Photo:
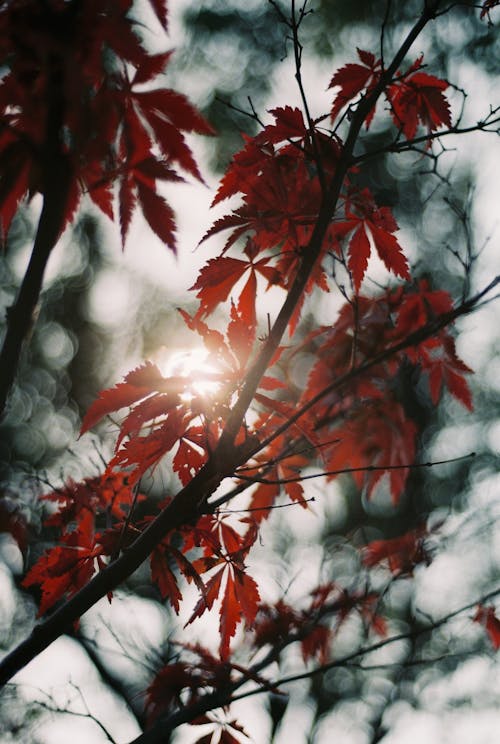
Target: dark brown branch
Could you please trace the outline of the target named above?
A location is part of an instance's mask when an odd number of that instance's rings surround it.
[[[4,414],[6,403],[17,372],[23,344],[29,336],[41,290],[45,269],[50,255],[63,227],[71,179],[71,170],[67,156],[63,153],[60,140],[64,111],[63,88],[60,66],[58,60],[53,60],[51,78],[48,85],[48,110],[45,143],[41,157],[43,197],[43,204],[30,261],[22,282],[15,304],[7,310],[7,328],[0,356],[0,420]]]
[[[235,475],[242,480],[258,483],[272,485],[283,485],[289,483],[293,483],[325,477],[335,476],[359,472],[371,472],[388,471],[406,469],[411,469],[428,468],[444,464],[448,464],[461,461],[475,457],[476,453],[474,452],[465,455],[445,460],[419,463],[410,463],[394,465],[389,464],[376,466],[370,465],[362,467],[349,467],[306,475],[297,475],[296,477],[269,479],[258,475],[252,476],[245,476],[236,471]]]
[[[418,154],[426,154],[421,150],[416,149],[418,145],[426,144],[431,141],[450,135],[460,135],[480,131],[499,135],[500,115],[493,118],[499,109],[498,107],[489,113],[485,118],[480,120],[474,125],[467,127],[463,127],[455,126],[445,130],[440,130],[416,137],[410,140],[406,140],[400,141],[396,140],[386,146],[364,153],[353,158],[353,162],[357,164],[364,162],[367,160],[380,155],[390,153],[394,154],[417,150]],[[489,129],[489,127],[494,125],[498,125],[496,129]]]

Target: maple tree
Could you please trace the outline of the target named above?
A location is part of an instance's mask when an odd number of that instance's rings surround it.
[[[452,82],[431,73],[412,46],[428,26],[454,9],[437,0],[426,0],[390,60],[382,44],[378,54],[363,48],[324,83],[331,92],[329,111],[313,118],[301,75],[302,51],[300,32],[309,12],[307,2],[284,11],[272,3],[291,40],[301,104],[272,107],[267,125],[251,112],[260,128],[231,159],[211,204],[226,209],[201,236],[200,245],[224,236],[221,252],[208,260],[191,288],[199,305],[193,313],[179,310],[187,331],[199,337],[207,353],[202,370],[167,376],[156,363],[147,360],[97,397],[82,419],[82,436],[111,415],[118,428],[114,452],[99,474],[44,492],[44,526],[58,537],[27,569],[21,587],[37,594],[39,623],[0,663],[3,685],[67,630],[77,631],[79,618],[102,598],[108,597],[146,561],[161,600],[179,616],[192,587],[198,592],[184,627],[218,614],[216,648],[180,639],[145,690],[145,729],[135,742],[161,742],[181,724],[204,725],[197,742],[241,742],[251,735],[230,712],[232,702],[261,692],[281,696],[283,685],[361,658],[410,634],[391,634],[388,588],[433,563],[443,524],[422,519],[400,534],[355,544],[362,580],[350,587],[332,576],[312,587],[300,608],[281,597],[268,601],[250,567],[263,529],[281,506],[309,510],[305,480],[322,477],[328,483],[348,474],[369,504],[382,497],[396,509],[405,498],[413,471],[433,464],[418,461],[421,431],[397,386],[409,374],[435,407],[448,395],[472,412],[471,369],[458,354],[452,324],[490,299],[500,277],[458,299],[413,270],[394,213],[362,179],[367,158],[413,151],[431,159],[441,138],[468,132],[498,132],[499,110],[491,108],[472,126],[463,126],[451,103]],[[3,351],[0,408],[4,408],[40,292],[47,261],[60,235],[71,223],[85,194],[109,220],[117,219],[124,246],[135,209],[169,250],[176,252],[175,211],[157,191],[157,181],[180,182],[184,175],[203,181],[185,133],[213,136],[216,132],[183,94],[162,86],[171,51],[150,54],[138,37],[130,0],[100,2],[12,0],[0,8],[2,56],[8,64],[0,86],[2,126],[0,133],[0,216],[4,241],[20,204],[39,193],[42,206],[30,262],[15,304],[9,311]],[[499,587],[412,633],[415,638],[466,612],[497,651],[500,621],[495,605]],[[309,328],[304,322],[306,303],[329,292],[343,299],[333,318]],[[145,480],[167,461],[180,485],[156,503],[146,495]],[[364,645],[351,654],[336,657],[335,644],[342,630],[355,617],[364,627]],[[20,514],[2,501],[2,525],[26,552],[28,528]],[[307,671],[273,679],[270,669],[296,643]],[[381,150],[371,152],[359,146],[379,117],[386,120],[392,138]],[[282,307],[266,328],[258,311],[262,296],[271,289],[282,297]],[[386,287],[369,288],[367,268],[378,260],[387,271]],[[150,0],[150,9],[165,29],[169,13],[165,0]],[[307,353],[313,360],[301,380],[292,374],[296,358]],[[498,2],[482,2],[478,15],[486,24]]]

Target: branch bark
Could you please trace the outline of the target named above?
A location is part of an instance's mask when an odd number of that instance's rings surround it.
[[[47,262],[61,232],[64,224],[71,179],[71,169],[68,156],[63,152],[60,138],[64,119],[65,104],[63,95],[62,72],[59,59],[52,59],[52,73],[48,82],[48,110],[45,139],[40,155],[42,178],[43,205],[30,260],[15,303],[7,312],[7,328],[0,356],[0,419],[3,417],[9,394],[15,379],[23,346],[29,336],[40,295]]]

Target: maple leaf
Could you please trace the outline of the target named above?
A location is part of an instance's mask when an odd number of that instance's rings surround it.
[[[277,124],[267,126],[254,138],[245,137],[245,147],[234,156],[220,184],[211,206],[237,194],[242,194],[243,205],[229,214],[217,220],[201,239],[200,243],[226,229],[232,230],[224,248],[224,253],[242,236],[249,233],[259,251],[278,246],[282,255],[291,249],[296,250],[307,243],[321,200],[321,188],[314,171],[314,157],[311,148],[304,146],[308,137],[300,110],[287,107],[271,111]],[[276,147],[284,139],[286,144]]]
[[[36,585],[40,586],[41,594],[38,616],[42,616],[60,599],[66,595],[71,596],[77,593],[80,588],[86,585],[95,572],[95,560],[99,555],[101,551],[99,547],[95,548],[93,533],[93,520],[89,514],[86,519],[81,522],[79,528],[64,537],[63,544],[47,550],[25,576],[21,585],[26,588]]]
[[[180,661],[163,667],[146,690],[146,705],[149,720],[153,720],[173,705],[182,706],[181,694],[188,689],[192,700],[195,699],[204,683],[203,676],[187,662]]]
[[[186,485],[201,468],[205,462],[207,457],[205,448],[206,442],[206,432],[204,428],[200,427],[190,427],[180,438],[177,450],[172,461],[173,470],[177,473],[182,484]]]
[[[357,48],[357,52],[362,64],[356,63],[348,63],[337,71],[333,76],[328,87],[331,88],[339,86],[340,90],[334,99],[330,115],[333,122],[342,108],[364,90],[367,96],[378,82],[382,71],[380,59],[376,59],[372,53]],[[366,128],[368,129],[375,113],[374,107],[366,118]]]
[[[277,144],[286,140],[287,141],[297,138],[299,142],[305,138],[307,132],[302,111],[296,107],[287,106],[275,108],[268,112],[275,117],[275,124],[268,125],[255,137],[254,142],[262,145],[267,144]]]
[[[196,572],[203,573],[217,567],[216,571],[205,584],[204,591],[186,625],[191,623],[205,612],[211,610],[216,599],[220,598],[219,622],[220,639],[219,652],[222,660],[229,659],[230,642],[236,631],[237,625],[244,619],[246,627],[251,627],[255,619],[260,599],[258,587],[254,579],[244,569],[243,559],[257,538],[257,530],[255,524],[245,535],[241,535],[223,518],[206,517],[201,519],[191,537],[197,544],[206,543],[208,557],[195,560],[192,565]],[[191,543],[187,543],[183,550],[188,550]]]
[[[409,71],[387,89],[387,96],[391,106],[393,121],[400,128],[407,139],[415,137],[419,123],[426,128],[429,134],[443,126],[451,127],[451,116],[449,104],[443,92],[449,87],[448,82],[419,70],[422,62],[422,56],[413,65]]]
[[[220,639],[219,652],[222,660],[228,660],[229,654],[230,640],[235,634],[238,623],[241,617],[242,612],[239,606],[235,590],[235,583],[232,575],[227,571],[226,586],[221,600],[219,629],[220,633]]]
[[[385,618],[378,614],[377,610],[380,600],[380,596],[375,593],[369,593],[357,597],[357,609],[368,628],[372,628],[379,636],[385,637],[387,634],[387,624]]]
[[[108,471],[112,473],[115,468],[130,469],[129,478],[132,484],[136,483],[149,468],[154,468],[165,454],[169,452],[184,434],[191,420],[197,414],[193,413],[186,413],[184,407],[171,409],[167,417],[151,429],[150,433],[143,436],[135,436],[128,440],[115,454],[108,466]]]
[[[366,271],[372,243],[381,259],[388,270],[405,279],[409,280],[410,276],[408,264],[398,240],[393,234],[399,228],[388,206],[377,208],[368,189],[365,189],[357,194],[355,201],[348,200],[346,204],[346,219],[334,223],[330,229],[330,235],[337,240],[346,238],[350,233],[348,266],[352,277],[355,291],[358,292]]]
[[[421,563],[430,564],[430,555],[425,546],[425,539],[428,533],[425,527],[419,527],[399,537],[373,541],[363,548],[363,562],[366,566],[370,567],[386,561],[391,572],[396,575],[413,575],[414,568]]]
[[[469,410],[473,410],[472,395],[465,376],[473,371],[458,357],[453,339],[448,332],[444,331],[423,342],[405,350],[405,356],[414,364],[419,366],[428,376],[431,399],[435,405],[441,396],[444,387]],[[431,290],[427,280],[421,280],[418,286],[418,291],[402,294],[398,293],[391,298],[392,312],[396,319],[394,328],[390,335],[393,339],[401,339],[442,315],[451,311],[453,307],[452,299],[445,290]]]
[[[326,664],[328,660],[331,640],[333,634],[332,629],[318,623],[301,641],[301,652],[304,663],[311,659],[317,659],[320,664]]]
[[[152,394],[156,390],[167,382],[161,374],[157,366],[150,362],[146,363],[127,374],[123,382],[110,389],[102,391],[86,413],[83,420],[80,433],[83,434],[91,428],[106,415],[128,406]]]
[[[170,60],[172,54],[172,50],[167,52],[148,56],[145,56],[138,66],[131,82],[132,85],[140,84],[150,82],[161,73],[163,72]]]
[[[423,368],[429,371],[429,385],[432,399],[434,403],[438,401],[444,385],[452,395],[470,411],[474,409],[470,388],[463,374],[473,371],[458,358],[455,349],[454,340],[444,333],[440,355],[436,354],[436,350],[424,360]]]
[[[202,615],[206,611],[210,611],[211,610],[216,599],[218,598],[224,574],[224,568],[217,571],[205,584],[205,591],[201,598],[198,601],[190,617],[186,623],[186,626]],[[195,561],[195,570],[199,570],[203,572],[201,561]],[[204,567],[208,564],[204,563]],[[210,564],[207,565],[211,568]]]
[[[163,197],[159,196],[156,191],[146,186],[139,181],[137,184],[137,191],[143,214],[150,227],[155,233],[175,254],[176,250],[175,228],[174,213],[172,209]]]
[[[301,622],[301,614],[279,598],[275,605],[261,604],[258,609],[258,613],[254,625],[255,643],[257,647],[261,647],[267,644],[275,645],[288,638],[291,631],[299,627]]]
[[[348,466],[357,470],[351,474],[359,489],[365,486],[368,499],[372,496],[377,482],[387,473],[393,503],[397,504],[403,492],[409,472],[409,467],[415,459],[417,429],[414,423],[407,418],[401,405],[393,401],[389,401],[387,397],[383,400],[367,400],[351,407],[347,414],[345,422],[331,430],[338,439],[327,459],[327,470],[340,472]],[[384,471],[384,465],[388,465],[391,469]]]
[[[251,265],[246,261],[229,257],[220,256],[208,261],[201,271],[195,283],[190,289],[198,291],[197,297],[200,301],[200,306],[197,315],[201,317],[211,314],[218,304],[226,300],[234,286],[244,274]]]

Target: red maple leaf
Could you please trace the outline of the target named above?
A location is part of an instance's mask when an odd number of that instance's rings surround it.
[[[85,433],[107,414],[118,411],[122,408],[130,406],[140,400],[149,396],[156,391],[163,391],[174,396],[178,394],[184,390],[182,383],[175,382],[169,384],[156,365],[149,361],[127,374],[123,382],[110,389],[102,391],[86,413],[81,426],[81,434]]]
[[[421,563],[430,564],[430,555],[425,546],[425,539],[428,533],[425,527],[419,527],[399,537],[381,540],[376,540],[368,544],[363,550],[363,564],[370,567],[386,561],[391,573],[398,575],[412,575],[415,567]]]
[[[47,550],[25,576],[21,584],[26,588],[36,585],[40,586],[41,594],[38,616],[41,616],[60,599],[66,595],[71,596],[77,593],[80,588],[86,585],[95,572],[95,564],[102,552],[100,547],[96,548],[93,533],[93,517],[89,513],[85,520],[81,522],[78,529],[64,536],[62,544]]]
[[[226,301],[236,284],[249,272],[245,285],[239,294],[237,305],[237,314],[250,330],[256,327],[256,311],[255,307],[257,291],[257,274],[261,275],[270,285],[280,283],[280,274],[277,269],[269,265],[270,257],[268,256],[255,261],[255,257],[259,249],[251,239],[247,239],[244,252],[248,259],[242,260],[222,255],[208,261],[206,265],[202,268],[196,281],[190,290],[198,290],[197,297],[200,301],[200,307],[195,317],[202,318],[212,313],[220,303]]]
[[[220,599],[219,623],[220,639],[219,652],[222,660],[228,660],[230,652],[230,642],[236,631],[237,626],[243,619],[247,627],[251,627],[255,619],[260,599],[258,587],[254,579],[246,572],[243,561],[251,546],[256,541],[257,533],[255,524],[244,536],[236,531],[225,518],[215,518],[208,515],[199,521],[197,526],[190,536],[194,544],[205,545],[206,557],[195,560],[192,565],[195,571],[202,574],[217,567],[217,571],[206,582],[204,591],[186,625],[192,622],[206,611],[210,611],[216,599]],[[187,542],[184,547],[185,551],[190,549],[192,543]]]
[[[428,375],[430,395],[434,405],[440,399],[444,387],[469,410],[473,410],[472,395],[465,376],[473,371],[457,356],[454,339],[447,331],[443,330],[431,338],[405,350],[405,356]],[[408,293],[396,293],[391,299],[392,313],[396,320],[393,331],[389,335],[394,339],[403,339],[408,335],[452,310],[453,304],[449,294],[442,290],[431,290],[427,280],[422,280],[418,286],[418,290]]]
[[[180,661],[164,667],[158,672],[153,681],[149,686],[146,693],[146,705],[149,720],[153,720],[159,715],[170,708],[174,704],[182,706],[181,696],[184,690],[188,690],[192,701],[198,696],[199,690],[203,689],[205,682],[202,674],[190,664],[186,662]]]
[[[275,124],[268,125],[256,136],[254,141],[262,145],[271,144],[277,144],[281,142],[293,140],[294,141],[301,142],[306,136],[307,132],[302,111],[296,107],[286,106],[273,109],[269,111],[275,118]]]
[[[358,292],[366,271],[371,251],[372,244],[388,270],[405,279],[409,280],[410,276],[408,264],[398,240],[393,233],[398,230],[398,226],[389,207],[377,207],[368,189],[365,189],[354,195],[350,195],[346,202],[346,219],[334,223],[330,229],[330,235],[336,240],[341,240],[350,235],[348,247],[348,267],[351,273],[355,291]]]
[[[334,74],[328,88],[341,87],[334,100],[330,114],[332,121],[335,120],[340,110],[363,91],[368,95],[378,82],[382,71],[380,59],[376,59],[372,53],[358,48],[357,51],[362,64],[356,63],[348,63]],[[366,119],[366,128],[368,129],[375,112],[374,107]]]
[[[415,460],[417,428],[415,424],[407,418],[401,405],[387,396],[383,399],[368,399],[350,407],[342,424],[329,430],[339,440],[325,456],[328,471],[341,472],[350,466],[356,471],[351,474],[359,489],[365,486],[368,499],[373,495],[374,489],[383,476],[387,474],[393,504],[398,503],[403,492],[409,472],[409,467]]]
[[[321,664],[326,664],[329,658],[330,646],[333,634],[333,629],[318,623],[301,641],[301,652],[304,663],[311,659],[315,659]]]
[[[449,87],[448,82],[421,71],[422,56],[415,62],[407,73],[403,75],[392,85],[387,89],[387,96],[391,106],[393,121],[400,128],[407,139],[411,139],[415,136],[419,124],[425,127],[429,134],[443,126],[451,127],[451,116],[449,104],[443,92]]]
[[[150,555],[151,574],[151,578],[158,586],[162,599],[168,599],[176,614],[178,614],[182,597],[177,581],[168,563],[166,552],[163,546],[157,546]]]

